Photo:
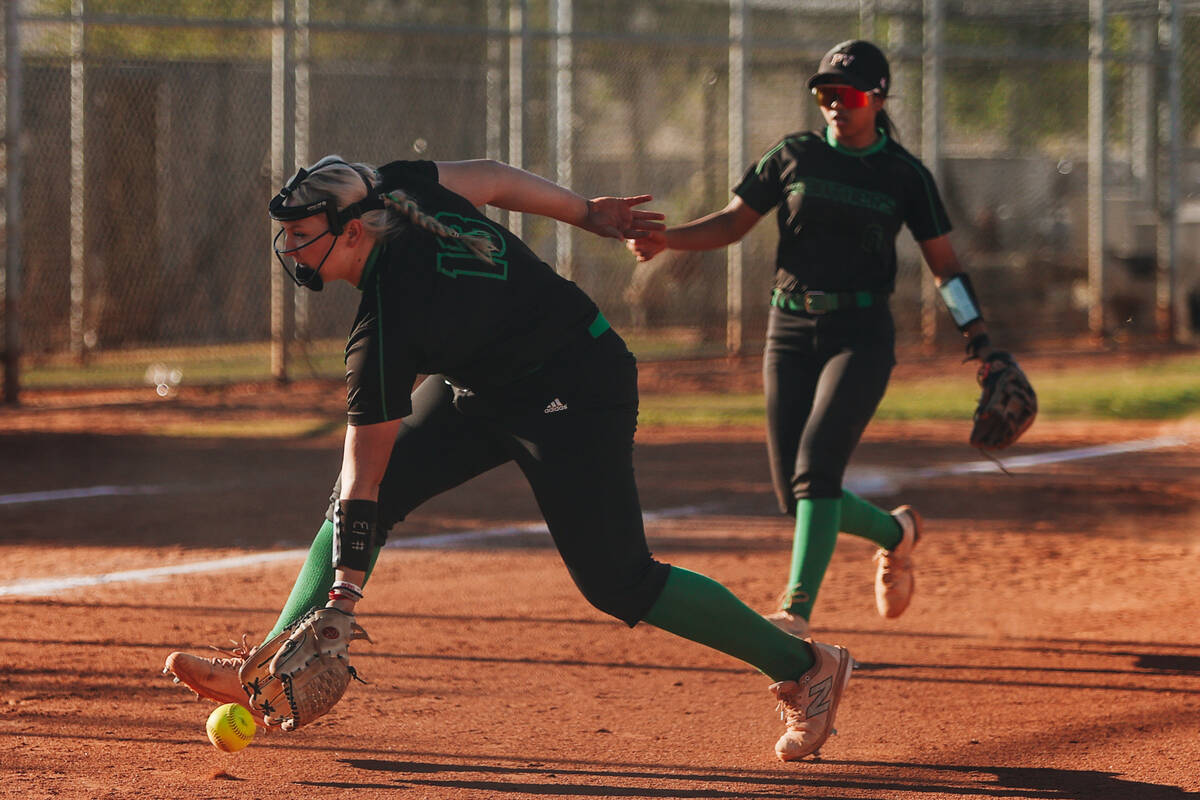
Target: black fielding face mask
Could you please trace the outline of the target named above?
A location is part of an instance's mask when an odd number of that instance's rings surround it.
[[[304,249],[310,247],[322,238],[332,234],[328,230],[316,238],[300,246],[289,249],[279,249],[280,240],[285,237],[285,230],[281,228],[273,241],[273,250],[281,266],[297,286],[303,287],[315,292],[323,290],[324,284],[320,271],[336,244],[339,235],[333,235],[329,246],[317,267],[313,268],[302,264],[296,259],[295,254]]]
[[[294,221],[320,215],[326,218],[328,225],[327,230],[319,236],[304,244],[290,249],[280,249],[280,239],[286,244],[285,230],[281,228],[273,241],[273,247],[277,260],[296,285],[315,291],[321,291],[325,285],[320,272],[348,221],[359,218],[366,212],[385,208],[381,195],[386,190],[381,187],[374,187],[359,171],[354,171],[362,181],[366,190],[366,197],[338,211],[333,197],[323,197],[307,204],[287,205],[287,199],[300,187],[310,174],[307,170],[301,168],[269,203],[269,213],[272,219],[283,222]],[[314,268],[301,264],[295,256],[300,250],[311,246],[325,236],[332,236],[332,241],[318,265]],[[337,164],[350,166],[341,160],[323,165]]]

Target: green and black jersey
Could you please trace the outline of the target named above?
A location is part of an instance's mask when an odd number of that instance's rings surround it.
[[[776,207],[780,238],[777,251],[775,287],[784,290],[857,291],[892,292],[897,268],[895,239],[903,223],[918,242],[946,234],[951,226],[931,174],[921,162],[881,132],[881,138],[869,148],[854,151],[837,143],[829,133],[804,132],[788,135],[751,167],[733,192],[761,215]]]
[[[559,275],[506,228],[489,219],[464,198],[440,185],[433,161],[394,162],[379,169],[387,186],[402,189],[428,214],[462,233],[490,237],[495,247],[493,266],[479,260],[457,241],[411,226],[373,252],[359,285],[363,295],[346,348],[349,423],[353,425],[374,424],[410,414],[410,394],[417,374],[442,374],[457,386],[483,394],[503,391],[503,387],[537,370],[543,362],[582,336],[599,336],[598,326],[606,324],[593,301],[579,287]]]

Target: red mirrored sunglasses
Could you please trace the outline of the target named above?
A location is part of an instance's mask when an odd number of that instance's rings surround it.
[[[836,100],[842,108],[852,109],[861,108],[869,103],[870,93],[861,91],[849,86],[825,85],[812,88],[812,93],[819,105],[826,108],[831,107]]]

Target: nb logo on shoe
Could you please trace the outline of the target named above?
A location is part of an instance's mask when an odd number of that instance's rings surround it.
[[[833,676],[830,676],[811,687],[809,691],[809,697],[814,698],[805,711],[806,718],[811,718],[829,710]]]
[[[546,406],[543,413],[548,414],[564,411],[568,409],[568,405],[564,403],[557,397]]]

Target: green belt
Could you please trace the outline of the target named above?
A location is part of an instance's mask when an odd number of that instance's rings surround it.
[[[789,311],[819,314],[836,311],[867,308],[875,305],[886,304],[889,293],[864,291],[850,292],[827,292],[817,291],[787,292],[777,288],[772,291],[771,305]]]

